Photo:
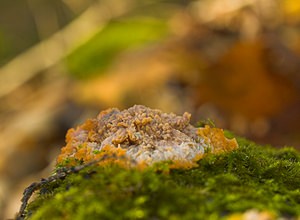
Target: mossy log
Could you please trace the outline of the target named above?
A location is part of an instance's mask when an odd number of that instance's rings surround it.
[[[143,170],[135,169],[128,169],[115,165],[100,166],[92,165],[85,168],[77,173],[73,173],[63,178],[45,185],[41,188],[36,198],[28,205],[26,219],[157,219],[225,219],[240,216],[236,213],[243,213],[251,209],[268,212],[271,220],[281,217],[288,219],[297,219],[300,215],[300,154],[292,148],[285,148],[278,150],[268,146],[260,146],[247,140],[238,138],[239,148],[233,151],[216,155],[210,153],[197,162],[198,166],[191,169],[169,169],[170,162],[162,162],[149,167]]]
[[[186,113],[181,116],[163,113],[158,110],[153,110],[143,106],[135,106],[127,110],[121,111],[113,109],[101,112],[96,119],[89,120],[84,124],[68,132],[66,145],[57,159],[57,164],[53,175],[29,186],[24,193],[23,202],[18,219],[79,219],[213,219],[249,219],[244,216],[251,210],[255,210],[257,217],[251,219],[300,219],[300,153],[291,147],[276,149],[270,146],[261,146],[248,140],[237,137],[218,128],[210,128],[207,124],[200,128],[196,128],[189,124],[190,115]],[[30,197],[38,189],[37,195],[31,203],[27,204]]]

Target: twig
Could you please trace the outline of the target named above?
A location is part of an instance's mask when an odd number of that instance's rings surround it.
[[[27,208],[28,202],[34,192],[40,189],[45,185],[55,181],[62,180],[67,176],[71,174],[76,173],[87,167],[97,164],[99,162],[103,161],[107,159],[123,159],[126,157],[119,157],[115,155],[105,155],[98,159],[97,159],[85,164],[72,167],[68,168],[66,167],[58,169],[55,175],[53,175],[47,178],[42,178],[40,182],[35,182],[33,183],[24,190],[22,199],[21,200],[22,203],[19,211],[17,215],[16,220],[23,220],[26,218],[26,214],[25,209]],[[133,160],[129,161],[134,164],[137,162]]]

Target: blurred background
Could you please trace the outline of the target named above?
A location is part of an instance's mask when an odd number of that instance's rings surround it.
[[[13,217],[19,208],[22,192],[26,186],[42,177],[48,176],[64,142],[64,137],[68,128],[76,126],[90,117],[94,117],[102,110],[110,107],[127,108],[135,104],[141,104],[168,112],[180,114],[186,111],[192,113],[192,124],[209,118],[219,127],[231,130],[238,135],[244,136],[262,144],[271,144],[276,147],[293,146],[300,149],[300,2],[290,0],[144,0],[9,0],[0,2],[0,204],[0,219]]]

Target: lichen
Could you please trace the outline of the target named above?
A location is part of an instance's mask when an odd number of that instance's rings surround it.
[[[120,155],[126,155],[130,160],[134,160],[138,166],[150,165],[156,162],[171,160],[174,167],[185,167],[189,168],[196,165],[196,161],[203,157],[204,153],[208,151],[215,153],[230,151],[237,148],[238,144],[234,138],[228,140],[224,135],[223,130],[218,128],[212,128],[207,125],[204,127],[196,128],[189,123],[191,115],[188,113],[178,116],[172,113],[168,114],[156,109],[151,109],[141,105],[136,105],[128,109],[121,111],[115,108],[102,111],[97,118],[88,120],[76,129],[70,129],[66,136],[67,145],[63,148],[57,160],[59,164],[64,163],[65,160],[77,160],[85,162],[91,161],[100,157],[105,153],[116,153]]]
[[[127,169],[117,164],[112,164],[108,166],[94,166],[86,168],[78,173],[73,174],[60,181],[52,183],[40,191],[39,195],[29,206],[27,210],[28,218],[33,220],[40,219],[242,219],[251,209],[262,215],[268,213],[269,220],[282,218],[295,219],[300,216],[300,154],[292,148],[285,148],[278,150],[268,146],[260,146],[244,139],[238,138],[239,146],[236,150],[217,154],[209,153],[197,162],[198,166],[190,169],[170,169],[170,162],[160,162],[141,170],[135,168]]]

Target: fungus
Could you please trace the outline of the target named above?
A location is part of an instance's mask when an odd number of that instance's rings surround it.
[[[135,161],[139,165],[151,165],[156,162],[165,161],[172,161],[174,167],[190,167],[195,166],[197,161],[207,152],[216,153],[230,151],[239,147],[235,139],[227,139],[224,135],[223,130],[218,128],[212,128],[207,125],[198,129],[190,124],[190,114],[186,112],[180,117],[172,113],[164,113],[159,110],[150,108],[140,105],[136,105],[128,109],[121,111],[115,107],[101,112],[96,118],[88,120],[83,124],[74,129],[69,130],[66,137],[66,146],[62,148],[61,153],[57,159],[58,165],[67,160],[73,159],[76,161],[90,162],[100,157],[104,154],[115,154],[125,156],[131,161]]]

